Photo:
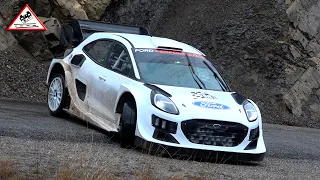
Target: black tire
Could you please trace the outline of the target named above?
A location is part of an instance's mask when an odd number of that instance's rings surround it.
[[[135,135],[136,125],[136,120],[137,116],[135,104],[131,102],[128,102],[124,103],[122,114],[120,120],[120,146],[123,148],[130,148],[134,146]]]
[[[50,79],[48,89],[47,95],[47,99],[48,109],[51,115],[57,117],[66,117],[69,115],[65,112],[64,112],[63,108],[65,104],[66,98],[66,94],[65,79],[63,75],[58,73],[59,74],[54,74]],[[49,92],[52,81],[57,78],[61,80],[62,82],[62,90],[61,101],[57,109],[53,110],[50,108],[49,103]]]

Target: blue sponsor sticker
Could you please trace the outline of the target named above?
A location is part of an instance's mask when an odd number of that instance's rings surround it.
[[[196,101],[192,103],[196,106],[198,106],[204,108],[214,109],[221,110],[227,110],[231,109],[230,107],[222,104],[213,102],[200,101]]]
[[[73,56],[73,55],[72,53],[69,57],[69,60],[71,60]]]

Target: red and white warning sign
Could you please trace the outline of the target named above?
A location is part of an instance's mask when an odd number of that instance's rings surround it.
[[[17,16],[8,27],[7,29],[8,31],[13,30],[23,30],[21,31],[34,30],[43,31],[47,30],[46,28],[36,15],[27,4],[24,7]]]

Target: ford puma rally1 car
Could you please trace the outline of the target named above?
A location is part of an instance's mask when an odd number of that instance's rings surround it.
[[[115,25],[89,21],[73,20],[71,25],[63,25],[60,43],[63,55],[54,57],[50,66],[47,79],[48,89],[48,107],[52,116],[61,116],[67,113],[78,117],[92,124],[112,132],[120,132],[120,147],[129,147],[141,141],[173,148],[236,154],[247,158],[251,161],[262,161],[266,150],[263,137],[261,114],[256,104],[252,101],[231,90],[217,70],[202,52],[186,44],[168,39],[150,36],[147,30],[141,27],[134,27]]]

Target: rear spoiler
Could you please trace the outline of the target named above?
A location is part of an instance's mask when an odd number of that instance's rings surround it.
[[[105,23],[106,22],[92,21],[84,20],[72,19],[71,23],[69,24],[63,24],[61,28],[61,31],[59,47],[59,51],[63,52],[68,48],[76,47],[77,46],[87,38],[94,33],[99,32],[121,33],[135,34],[144,35],[150,35],[149,30],[143,27],[133,26],[121,25]]]

